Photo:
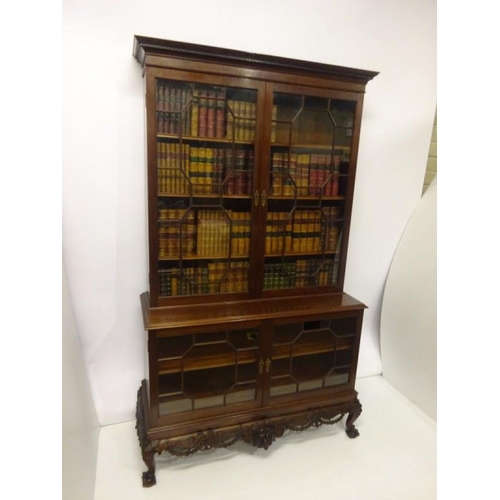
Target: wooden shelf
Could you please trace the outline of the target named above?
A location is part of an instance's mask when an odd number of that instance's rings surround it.
[[[206,198],[215,199],[219,198],[228,199],[239,199],[250,200],[252,196],[248,195],[230,195],[226,194],[222,195],[216,194],[182,194],[176,193],[178,194],[164,193],[158,193],[158,197],[179,198]]]
[[[244,256],[236,255],[224,255],[202,256],[196,256],[190,255],[192,256],[183,256],[181,257],[177,256],[159,257],[158,260],[161,261],[177,261],[182,260],[182,261],[205,260],[218,260],[222,259],[226,260],[243,259],[249,259],[249,255],[242,255]]]
[[[293,358],[325,353],[336,351],[347,351],[352,347],[348,342],[343,340],[340,343],[338,339],[335,350],[335,341],[332,335],[330,334],[330,339],[313,340],[291,344],[287,344],[273,345],[272,356],[273,360],[288,358],[293,357]]]
[[[211,369],[238,365],[238,367],[258,362],[258,341],[249,341],[247,348],[234,351],[227,343],[223,342],[202,345],[198,345],[182,357],[181,350],[187,351],[188,347],[184,346],[168,349],[164,347],[159,353],[160,357],[158,361],[159,373],[162,375]],[[334,352],[335,351],[348,351],[352,345],[346,340],[337,338],[336,345],[334,336],[328,331],[312,333],[309,331],[304,334],[312,338],[301,340],[293,344],[283,343],[273,345],[272,356],[273,361],[290,358],[290,346],[292,346],[292,357],[294,358]],[[170,358],[168,355],[170,350]]]
[[[292,149],[313,149],[326,151],[330,151],[333,149],[332,145],[322,145],[306,143],[301,143],[293,144],[285,143],[271,142],[271,147],[286,147]],[[341,149],[337,145],[335,149]]]
[[[315,201],[324,200],[342,201],[345,200],[345,196],[322,196],[321,198],[318,196],[299,196],[295,197],[291,195],[270,195],[267,200],[284,200],[282,201],[288,200],[292,201],[297,200],[311,200]]]
[[[266,253],[265,258],[282,257],[289,257],[312,256],[319,256],[323,255],[323,252],[319,252],[288,252],[285,254],[280,253],[276,254],[267,254]],[[327,255],[336,255],[340,253],[341,252],[331,251],[325,251],[324,254]]]
[[[194,355],[186,355],[185,357],[167,358],[160,359],[158,363],[159,367],[159,373],[162,374],[176,373],[182,371],[186,372],[224,367],[238,365],[243,365],[257,362],[258,355],[257,342],[255,342],[255,348],[238,351],[232,351],[228,344],[224,343],[200,346],[195,347],[197,351]]]
[[[179,135],[171,134],[157,134],[156,137],[160,139],[171,139],[194,142],[206,142],[227,144],[248,145],[254,145],[255,141],[250,141],[232,140],[224,138],[203,137],[187,136],[182,136],[182,139]]]

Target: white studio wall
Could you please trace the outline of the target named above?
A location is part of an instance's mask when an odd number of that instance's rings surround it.
[[[382,373],[379,346],[379,322],[383,288],[392,257],[408,219],[420,197],[436,103],[436,1],[411,0],[404,2],[393,0],[347,2],[338,0],[229,2],[220,0],[175,2],[118,0],[81,2],[65,0],[63,10],[63,251],[77,322],[100,425],[134,419],[136,392],[144,375],[143,330],[139,294],[147,289],[146,204],[144,125],[144,102],[141,69],[132,56],[133,34],[143,35],[352,67],[381,72],[367,87],[364,107],[345,286],[345,290],[369,306],[365,316],[358,377]]]
[[[437,420],[437,183],[437,176],[432,182],[417,206],[406,227],[395,254],[390,269],[384,293],[381,317],[381,348],[384,378],[400,392],[434,420]]]
[[[94,489],[96,474],[99,433],[99,424],[94,406],[87,375],[87,368],[83,358],[77,327],[74,316],[71,298],[64,263],[62,273],[63,280],[62,285],[62,465],[62,490],[63,498],[75,500],[92,500],[94,496]]]

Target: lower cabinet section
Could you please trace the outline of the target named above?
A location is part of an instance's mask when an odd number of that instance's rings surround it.
[[[216,447],[225,447],[239,440],[265,449],[287,430],[302,430],[309,427],[338,422],[347,414],[346,429],[349,437],[357,437],[354,421],[362,411],[354,386],[364,305],[343,294],[335,296],[318,297],[309,307],[297,307],[301,300],[263,300],[260,309],[245,310],[244,303],[237,318],[223,313],[223,307],[219,305],[220,322],[213,305],[205,305],[206,320],[194,320],[189,314],[179,316],[177,308],[166,308],[162,311],[145,310],[145,325],[148,332],[149,379],[142,382],[137,401],[137,427],[142,453],[149,470],[143,476],[144,487],[154,484],[154,454],[167,451],[175,455],[185,455]],[[351,299],[348,305],[343,305],[342,296]]]

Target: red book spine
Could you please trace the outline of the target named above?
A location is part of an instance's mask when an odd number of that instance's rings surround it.
[[[211,138],[215,137],[216,117],[216,110],[215,91],[208,91],[208,97],[209,97],[207,105],[208,105],[207,114],[207,136]]]
[[[318,154],[312,154],[311,156],[309,168],[309,195],[315,196],[319,194],[318,185]]]
[[[217,99],[216,104],[216,115],[215,136],[218,138],[224,138],[225,136],[224,118],[225,114],[224,95],[223,91],[217,91],[216,95]]]

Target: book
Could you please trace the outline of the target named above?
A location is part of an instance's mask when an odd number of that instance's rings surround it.
[[[195,89],[193,92],[193,96],[191,102],[190,111],[191,115],[190,128],[190,135],[194,137],[198,137],[199,115],[199,91]]]
[[[207,126],[206,133],[207,137],[212,138],[216,137],[216,102],[215,100],[216,94],[214,90],[208,90],[207,93]]]
[[[277,120],[278,109],[277,105],[273,105],[272,110],[272,118],[271,137],[271,141],[272,143],[276,142],[276,132],[277,124],[276,120]]]
[[[204,192],[207,193],[213,193],[214,175],[214,148],[206,148],[205,165],[206,176],[204,184],[205,185]]]
[[[271,193],[276,196],[279,196],[283,194],[283,178],[282,174],[283,158],[283,153],[274,153],[272,157],[271,174],[272,177],[271,182]]]
[[[186,105],[190,98],[190,91],[186,88],[182,88],[182,108],[181,106],[182,113],[182,136],[189,136],[191,132],[190,113],[190,109]]]
[[[216,106],[215,129],[215,137],[220,138],[224,138],[225,134],[225,111],[224,94],[224,90],[217,90],[216,95]]]
[[[201,194],[208,192],[206,189],[208,184],[207,165],[206,159],[207,153],[207,148],[203,147],[199,147],[198,150],[198,193]]]
[[[197,136],[202,137],[207,137],[207,118],[208,110],[207,95],[207,91],[203,90],[199,90],[199,100],[198,123],[198,131]]]
[[[227,103],[227,113],[226,132],[225,137],[231,141],[235,140],[234,139],[234,105],[235,101],[233,100],[228,100]]]

